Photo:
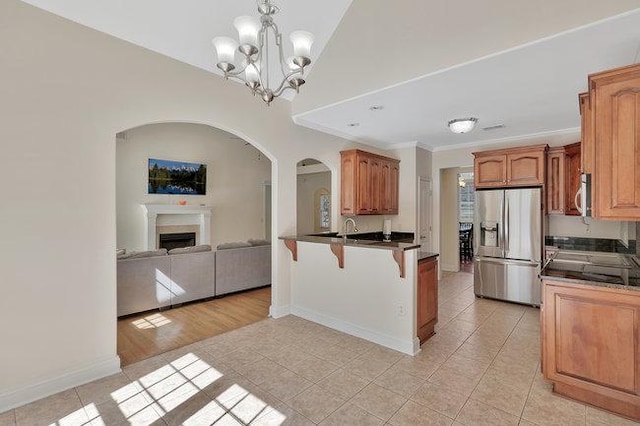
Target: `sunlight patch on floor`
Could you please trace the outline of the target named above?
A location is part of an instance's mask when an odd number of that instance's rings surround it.
[[[172,322],[171,320],[161,314],[157,313],[146,317],[141,319],[136,320],[131,323],[139,329],[149,329],[158,328],[168,324]]]

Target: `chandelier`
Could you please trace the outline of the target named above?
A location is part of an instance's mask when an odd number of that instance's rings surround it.
[[[269,0],[256,0],[260,17],[242,16],[236,18],[233,22],[239,36],[239,42],[229,37],[217,37],[212,40],[218,57],[217,67],[224,72],[225,79],[233,78],[242,82],[253,92],[254,96],[258,94],[267,105],[289,88],[299,92],[300,87],[306,82],[303,78],[305,67],[311,63],[310,53],[313,42],[313,34],[305,31],[293,31],[289,37],[293,45],[293,56],[285,59],[281,33],[274,21],[273,17],[280,9]],[[281,73],[280,82],[277,87],[271,85],[269,64],[270,56],[270,37],[275,43],[275,53],[278,57]],[[241,57],[236,70],[235,53],[240,52]]]

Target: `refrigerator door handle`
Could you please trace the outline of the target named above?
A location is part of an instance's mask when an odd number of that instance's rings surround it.
[[[535,267],[540,265],[540,262],[519,260],[490,258],[477,257],[475,262],[482,263],[496,264],[505,265],[513,265],[528,266]]]
[[[505,191],[504,208],[504,217],[503,221],[504,233],[504,242],[503,240],[504,251],[503,256],[508,258],[509,246],[509,198]]]

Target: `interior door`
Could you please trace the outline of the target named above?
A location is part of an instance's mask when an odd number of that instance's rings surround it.
[[[431,249],[432,233],[431,213],[432,197],[432,181],[424,177],[420,177],[419,180],[419,242],[423,249]]]

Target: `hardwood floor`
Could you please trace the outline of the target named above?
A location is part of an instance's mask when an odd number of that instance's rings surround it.
[[[118,332],[117,351],[123,366],[238,328],[267,318],[271,299],[271,288],[267,287],[207,301],[188,304],[178,308],[161,311],[152,311],[123,318],[118,320]]]

